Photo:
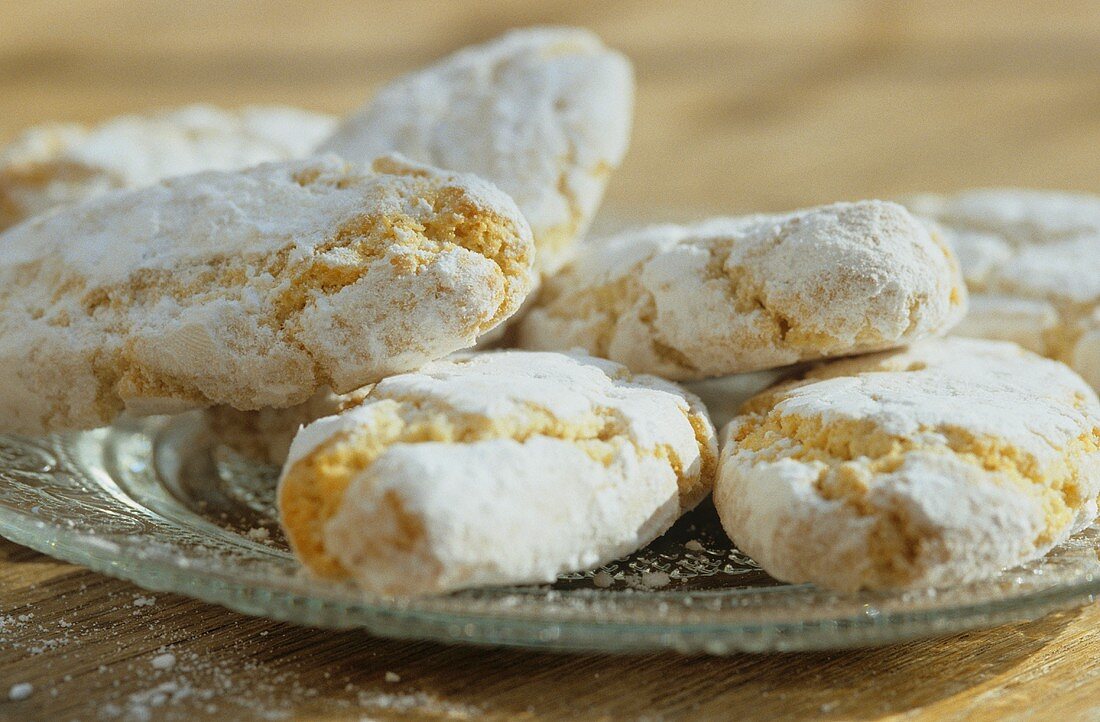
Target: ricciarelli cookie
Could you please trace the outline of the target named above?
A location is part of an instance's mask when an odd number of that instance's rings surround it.
[[[393,150],[418,161],[458,171],[474,173],[496,184],[513,198],[532,226],[537,250],[536,269],[551,274],[566,260],[574,241],[583,235],[599,203],[609,176],[625,154],[631,126],[634,84],[630,62],[586,30],[562,27],[515,30],[487,43],[464,49],[423,70],[409,74],[388,85],[356,113],[346,118],[322,148],[357,162],[369,163],[374,157]]]
[[[382,158],[371,172],[330,157],[263,165],[240,172],[211,172],[174,178],[142,190],[113,194],[27,221],[0,235],[0,404],[0,422],[7,431],[31,433],[108,424],[124,407],[143,414],[222,403],[243,409],[297,405],[325,386],[343,393],[466,347],[516,309],[532,284],[533,245],[526,222],[508,197],[480,179]]]
[[[253,106],[232,112],[200,104],[147,116],[127,115],[92,126],[56,123],[27,129],[0,152],[0,229],[55,207],[74,204],[113,190],[142,188],[169,177],[211,170],[235,170],[266,162],[296,159],[308,155],[333,129],[336,121],[329,116],[286,107]]]
[[[937,222],[958,255],[971,296],[971,309],[954,333],[961,335],[1014,341],[1031,350],[1069,364],[1095,387],[1100,389],[1100,196],[1011,189],[969,191],[950,196],[921,196],[906,203],[916,213]]]
[[[716,455],[713,429],[697,399],[668,382],[649,376],[634,376],[618,364],[581,355],[504,351],[461,356],[378,382],[359,405],[305,427],[294,440],[279,486],[279,511],[295,553],[310,570],[322,576],[351,579],[368,591],[386,594],[424,594],[485,585],[552,581],[561,572],[589,568],[636,550],[668,529],[682,513],[696,505],[710,490]]]
[[[789,582],[809,582],[840,590],[941,586],[977,580],[1042,555],[1096,519],[1100,476],[1100,405],[1093,390],[1066,366],[1005,342],[952,338],[922,342],[913,348],[829,363],[755,397],[726,429],[714,499],[723,525],[733,541],[775,578]]]
[[[547,350],[580,347],[593,354],[619,361],[637,372],[652,373],[679,380],[691,380],[777,367],[805,360],[891,348],[945,332],[965,313],[966,295],[953,254],[945,244],[898,204],[876,201],[828,205],[787,214],[715,219],[687,226],[662,225],[627,232],[586,248],[560,273],[547,281],[535,305],[519,323],[519,346]]]

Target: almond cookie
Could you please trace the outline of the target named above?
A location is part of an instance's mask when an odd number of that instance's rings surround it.
[[[395,150],[415,160],[458,171],[474,173],[493,182],[513,198],[532,226],[537,250],[536,269],[552,274],[567,258],[571,245],[586,229],[600,201],[610,172],[619,165],[628,144],[633,106],[633,75],[628,59],[608,48],[590,31],[572,28],[536,28],[513,31],[485,44],[466,48],[423,70],[405,76],[388,85],[360,110],[346,119],[322,148],[354,161],[368,163],[376,156]]]
[[[789,582],[809,582],[840,590],[942,586],[980,579],[1042,555],[1096,519],[1100,474],[1100,405],[1093,390],[1068,367],[1006,342],[954,338],[921,342],[912,348],[829,363],[753,398],[722,433],[724,443],[714,497],[723,525],[734,542],[774,577]]]
[[[466,346],[517,308],[532,283],[533,244],[527,224],[510,198],[481,180],[386,158],[378,160],[373,173],[331,157],[269,164],[238,172],[210,172],[170,179],[142,190],[115,193],[26,221],[0,235],[0,406],[0,424],[5,430],[28,433],[105,425],[125,407],[137,413],[162,412],[222,403],[243,409],[297,405],[325,386],[344,393],[390,374],[411,370]]]
[[[875,201],[830,205],[786,214],[714,219],[687,226],[662,225],[627,232],[585,248],[571,264],[546,283],[534,308],[520,321],[519,346],[535,349],[566,349],[574,347],[624,363],[633,370],[685,381],[770,368],[810,359],[890,348],[947,331],[965,312],[966,295],[953,254],[935,235],[897,204]]]
[[[55,207],[80,202],[111,190],[143,188],[165,178],[211,170],[237,170],[264,162],[295,159],[308,155],[335,127],[335,120],[329,116],[286,107],[247,107],[237,111],[226,111],[202,104],[147,116],[127,115],[90,127],[77,124],[50,124],[26,130],[0,152],[0,229]]]
[[[632,375],[621,365],[581,355],[512,351],[467,354],[378,382],[359,406],[306,426],[294,440],[279,486],[281,519],[297,555],[313,572],[326,577],[350,578],[368,591],[387,594],[424,594],[485,585],[552,581],[561,572],[588,568],[629,553],[660,535],[710,491],[715,463],[714,431],[699,401],[673,384],[654,377]]]
[[[1100,197],[1045,191],[997,189],[970,191],[951,196],[921,196],[906,203],[916,213],[937,222],[958,255],[971,296],[971,310],[954,332],[961,335],[1014,341],[1031,350],[1069,364],[1096,388],[1100,388]]]

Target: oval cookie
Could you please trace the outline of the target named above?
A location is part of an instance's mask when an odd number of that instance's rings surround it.
[[[379,382],[358,406],[305,427],[294,440],[278,491],[281,518],[299,558],[316,574],[351,578],[368,591],[390,594],[422,594],[483,585],[550,581],[564,571],[585,569],[633,551],[659,535],[706,494],[712,483],[715,452],[713,428],[697,400],[671,383],[650,376],[633,377],[619,364],[578,355],[506,351],[461,356]]]
[[[755,397],[722,433],[724,443],[714,497],[723,525],[734,542],[774,577],[789,582],[808,582],[841,590],[942,586],[984,578],[1041,555],[1096,519],[1100,477],[1100,404],[1091,388],[1067,367],[1005,342],[952,338],[922,342],[909,349],[833,362]]]
[[[571,28],[536,28],[512,31],[490,42],[464,49],[423,70],[402,77],[379,91],[362,109],[345,119],[322,148],[363,164],[394,150],[415,160],[458,171],[474,173],[496,184],[513,198],[532,226],[537,249],[536,269],[552,274],[566,259],[573,242],[584,233],[600,201],[610,172],[619,165],[628,144],[633,106],[633,74],[628,59],[605,46],[592,32]]]
[[[162,412],[222,403],[245,409],[298,404],[324,386],[343,393],[390,374],[403,372],[467,346],[517,308],[530,287],[533,249],[529,228],[509,198],[481,180],[382,158],[371,173],[332,157],[263,165],[241,172],[211,172],[167,180],[142,190],[113,194],[24,222],[0,236],[5,252],[0,265],[0,425],[24,434],[107,424],[125,407],[139,413]]]
[[[534,349],[566,349],[574,347],[624,363],[633,370],[685,381],[776,367],[810,359],[890,348],[944,332],[964,314],[966,297],[955,259],[948,248],[899,205],[874,200],[825,206],[788,214],[715,219],[688,226],[661,225],[627,232],[585,248],[571,264],[545,284],[535,306],[520,322],[519,345]]]
[[[971,296],[971,310],[955,330],[958,335],[1014,341],[1033,351],[1069,364],[1096,388],[1100,388],[1100,196],[1011,189],[972,190],[952,196],[922,196],[906,202],[913,211],[938,223],[957,252]]]
[[[230,112],[201,104],[146,116],[126,115],[92,126],[56,123],[27,129],[0,152],[0,229],[55,207],[77,203],[111,190],[143,188],[165,178],[211,170],[235,170],[266,162],[296,159],[306,156],[333,130],[336,120],[329,116],[286,107],[253,106]]]

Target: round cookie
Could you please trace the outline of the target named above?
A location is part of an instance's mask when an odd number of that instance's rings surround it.
[[[379,159],[373,173],[329,157],[263,165],[240,172],[211,172],[175,178],[141,190],[113,194],[29,220],[0,235],[5,254],[0,261],[0,421],[5,430],[24,433],[97,426],[110,422],[124,407],[139,413],[164,412],[221,403],[244,409],[297,405],[325,386],[342,393],[467,347],[517,308],[531,286],[533,246],[529,228],[511,199],[481,180],[390,159]]]
[[[121,116],[91,127],[77,124],[55,123],[27,129],[0,151],[0,229],[58,206],[75,204],[112,190],[142,188],[165,178],[211,170],[236,170],[266,162],[296,159],[308,155],[335,127],[334,117],[280,106],[253,106],[230,112],[202,104],[146,116],[134,115]]]
[[[972,300],[970,311],[954,332],[959,335],[1014,341],[1033,351],[1069,364],[1096,388],[1100,388],[1100,196],[1014,189],[973,190],[949,196],[919,196],[906,203],[916,213],[936,222],[956,250]]]
[[[370,592],[405,595],[435,593],[473,586],[551,581],[562,572],[589,568],[633,551],[660,535],[710,491],[715,463],[714,431],[699,401],[671,383],[653,377],[633,376],[619,364],[580,355],[511,351],[463,355],[380,381],[358,406],[305,427],[294,440],[278,489],[281,519],[298,557],[317,575],[351,579]]]
[[[518,341],[521,347],[546,350],[580,347],[593,354],[619,361],[634,370],[683,381],[777,367],[805,360],[891,348],[947,331],[965,312],[966,296],[954,256],[938,238],[899,205],[878,201],[833,204],[787,214],[714,219],[687,226],[662,225],[626,232],[583,249],[569,266],[546,282],[535,305],[519,323]]]
[[[735,543],[775,578],[841,590],[944,586],[993,576],[1000,570],[1037,558],[1096,519],[1100,487],[1100,405],[1093,390],[1066,366],[1006,342],[953,338],[923,342],[910,348],[821,365],[800,379],[782,384],[752,399],[722,433],[723,447],[713,498],[724,527]]]
[[[620,164],[629,140],[633,103],[633,76],[629,61],[587,30],[558,27],[515,30],[489,42],[461,50],[427,68],[402,77],[380,90],[362,109],[345,119],[321,148],[357,162],[369,163],[375,156],[394,151],[418,161],[458,171],[474,173],[496,184],[514,199],[532,227],[537,251],[535,268],[545,274],[553,273],[568,258],[573,242],[583,234],[598,207],[610,172]]]

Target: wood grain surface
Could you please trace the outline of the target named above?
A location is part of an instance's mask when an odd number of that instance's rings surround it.
[[[529,23],[588,25],[634,60],[639,82],[635,135],[629,157],[612,182],[607,203],[619,213],[657,208],[674,215],[712,210],[777,210],[818,202],[990,184],[1100,190],[1100,9],[1095,3],[849,2],[286,2],[1,0],[0,5],[0,140],[33,123],[62,119],[92,121],[120,113],[201,101],[232,105],[276,102],[336,112],[352,109],[389,79],[465,44]],[[545,654],[381,640],[356,632],[332,633],[250,618],[172,595],[155,595],[0,541],[0,720],[176,719],[795,719],[1100,720],[1100,606],[1054,615],[1030,624],[862,651],[721,658]],[[32,683],[29,698],[7,701],[11,684]]]

